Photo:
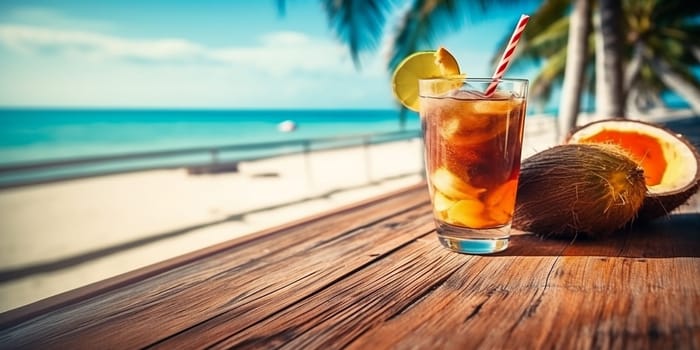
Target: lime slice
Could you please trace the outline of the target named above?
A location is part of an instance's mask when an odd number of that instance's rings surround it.
[[[460,74],[458,63],[454,57],[445,49],[441,47],[436,51],[427,51],[417,52],[405,58],[397,67],[392,78],[394,95],[405,107],[414,111],[418,111],[419,107],[418,80],[423,79],[456,76]],[[446,86],[447,90],[453,88],[452,86]]]

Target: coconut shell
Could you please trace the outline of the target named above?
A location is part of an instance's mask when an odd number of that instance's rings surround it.
[[[662,156],[669,165],[665,171],[679,173],[674,176],[667,176],[672,174],[663,174],[663,183],[659,185],[647,184],[648,191],[643,203],[637,215],[639,221],[647,221],[666,216],[683,204],[700,189],[700,156],[696,147],[683,136],[660,125],[636,120],[615,118],[596,121],[582,126],[572,131],[567,139],[567,143],[589,143],[591,137],[610,131],[626,133],[625,138],[644,137],[651,137],[658,140],[658,147],[664,151]],[[620,133],[614,137],[598,138],[604,142],[617,144],[629,151],[630,138],[623,140]],[[644,163],[639,160],[635,160],[644,167]]]
[[[515,228],[547,237],[569,237],[580,234],[592,237],[605,236],[621,228],[634,218],[644,199],[646,188],[642,169],[618,146],[598,144],[564,144],[538,153],[523,161],[519,180],[513,224]]]
[[[700,188],[700,182],[696,182],[694,186],[691,186],[681,190],[659,194],[655,194],[651,193],[645,197],[643,204],[637,215],[640,221],[650,221],[662,217],[666,217],[673,211],[677,209],[688,201]]]

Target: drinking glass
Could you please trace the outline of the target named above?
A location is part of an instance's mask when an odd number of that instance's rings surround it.
[[[422,79],[419,83],[420,111],[425,147],[426,168],[429,190],[439,241],[446,247],[459,253],[486,254],[501,251],[508,247],[520,168],[522,143],[529,81],[521,79],[459,78]],[[483,93],[493,82],[498,84],[494,93],[488,96]]]

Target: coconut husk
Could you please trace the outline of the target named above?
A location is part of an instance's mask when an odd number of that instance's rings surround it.
[[[523,161],[519,180],[515,211],[513,221],[513,227],[547,237],[569,237],[580,234],[592,237],[598,237],[611,234],[632,220],[641,206],[646,192],[643,171],[622,148],[614,145],[598,144],[564,144],[538,153]]]

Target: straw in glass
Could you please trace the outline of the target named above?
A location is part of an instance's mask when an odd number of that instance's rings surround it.
[[[488,97],[492,95],[495,91],[499,81],[503,76],[510,62],[517,45],[529,20],[529,15],[522,14],[520,18],[505,50],[500,60],[496,70],[492,78],[492,81],[485,91],[485,95]]]

